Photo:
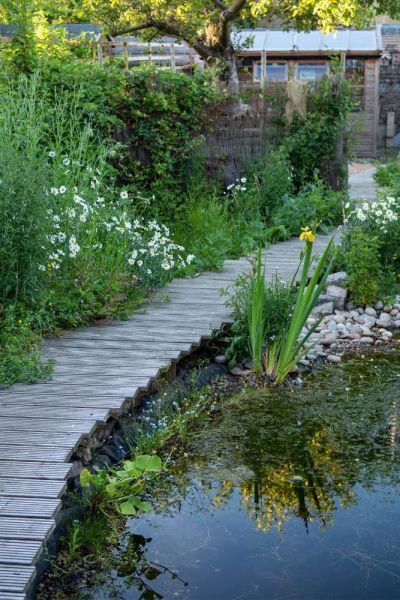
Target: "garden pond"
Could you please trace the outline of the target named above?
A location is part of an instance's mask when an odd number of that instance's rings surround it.
[[[279,599],[284,600],[388,600],[400,598],[400,355],[348,358],[341,365],[323,368],[301,386],[248,390],[224,401],[202,431],[194,436],[190,448],[174,465],[156,503],[154,512],[139,518],[129,520],[118,551],[119,567],[112,572],[105,583],[90,591],[97,600],[119,598],[130,600],[186,598],[197,600]]]

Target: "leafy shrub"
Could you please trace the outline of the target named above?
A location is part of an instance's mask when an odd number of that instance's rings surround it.
[[[369,303],[380,297],[392,296],[397,290],[400,277],[400,253],[398,241],[400,237],[400,201],[386,189],[379,192],[376,200],[372,202],[367,200],[354,207],[347,203],[348,214],[346,219],[347,225],[340,258],[343,266],[349,273],[349,288],[356,302],[363,304]]]
[[[128,72],[112,65],[102,66],[95,62],[61,61],[54,60],[43,63],[41,77],[46,83],[50,97],[54,99],[64,90],[74,94],[79,93],[79,104],[83,122],[90,120],[95,130],[101,137],[112,138],[121,144],[112,161],[117,170],[120,185],[154,189],[161,212],[165,215],[170,209],[171,196],[165,193],[168,189],[179,190],[179,194],[171,197],[182,199],[181,190],[186,188],[192,155],[197,145],[197,138],[201,131],[207,108],[214,99],[215,94],[206,74],[197,73],[192,76],[151,65],[142,65]]]
[[[381,273],[380,252],[380,246],[379,239],[366,231],[361,227],[355,226],[348,232],[344,241],[340,255],[340,260],[344,266],[348,274],[348,288],[355,302],[362,305],[371,304],[377,300],[379,292]]]
[[[272,216],[268,233],[270,239],[273,241],[286,239],[297,234],[301,227],[305,223],[310,223],[314,225],[314,229],[318,229],[326,234],[332,227],[342,223],[343,209],[342,194],[326,188],[322,183],[318,181],[307,185],[296,195],[292,196],[284,196],[279,206]]]
[[[346,159],[351,149],[351,141],[347,133],[349,116],[353,106],[350,96],[349,84],[338,74],[328,77],[322,78],[310,92],[308,98],[308,112],[304,118],[295,117],[282,144],[293,168],[293,181],[296,189],[300,190],[305,184],[314,180],[316,176],[335,189],[340,189],[344,187],[347,179],[346,172]]]
[[[376,170],[375,177],[378,184],[382,187],[391,188],[395,193],[400,194],[400,160],[398,159],[388,163],[379,165]]]
[[[292,175],[292,168],[288,161],[286,153],[283,147],[277,147],[269,150],[266,155],[262,160],[257,161],[256,167],[253,173],[255,184],[255,189],[258,201],[258,205],[261,213],[266,220],[268,220],[281,203],[282,199],[285,195],[289,195],[293,192]]]
[[[218,189],[204,183],[192,191],[186,198],[186,202],[176,214],[173,226],[176,239],[194,256],[194,266],[199,270],[206,270],[210,269],[219,270],[223,267],[224,260],[230,258],[238,258],[247,254],[261,244],[265,244],[266,236],[266,228],[259,218],[256,210],[244,191],[237,191],[229,196],[222,195]],[[237,184],[236,188],[244,186]]]

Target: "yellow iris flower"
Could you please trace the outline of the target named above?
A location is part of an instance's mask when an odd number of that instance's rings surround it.
[[[300,240],[304,240],[308,242],[313,243],[315,239],[315,236],[312,231],[309,227],[305,227],[305,228],[302,227],[301,229],[302,231],[300,235]]]

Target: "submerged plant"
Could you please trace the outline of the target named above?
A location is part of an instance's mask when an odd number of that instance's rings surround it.
[[[319,260],[308,284],[310,269],[315,259],[312,254],[315,236],[309,228],[304,228],[299,238],[305,241],[305,249],[299,267],[303,264],[299,287],[297,291],[293,313],[285,326],[273,342],[267,345],[264,364],[265,372],[275,384],[281,383],[307,351],[304,346],[319,324],[319,319],[301,336],[302,331],[326,284],[326,281],[331,269],[333,258],[333,238],[331,239]]]

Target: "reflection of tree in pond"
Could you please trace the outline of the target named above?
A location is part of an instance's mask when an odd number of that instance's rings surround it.
[[[237,482],[234,477],[226,477],[213,484],[210,490],[213,506],[217,507],[226,502],[236,488],[240,488],[242,503],[256,523],[257,529],[267,532],[271,527],[280,529],[285,522],[296,516],[301,518],[306,525],[315,521],[323,527],[332,523],[337,503],[346,508],[357,501],[355,486],[360,485],[368,489],[389,479],[393,483],[398,483],[399,450],[397,443],[397,421],[399,406],[393,399],[399,389],[400,367],[381,359],[369,364],[351,361],[343,368],[325,372],[308,388],[253,391],[235,398],[226,405],[220,421],[203,434],[196,446],[198,464],[208,460],[212,470],[199,468],[210,480],[216,467],[223,465],[224,471],[241,466],[253,474]]]
[[[152,540],[141,535],[129,533],[125,536],[124,545],[118,564],[117,575],[117,579],[108,581],[108,590],[111,598],[121,598],[121,593],[125,588],[135,587],[140,593],[138,600],[161,600],[165,597],[155,589],[156,581],[160,576],[167,575],[173,580],[178,580],[185,588],[189,584],[182,579],[172,570],[168,567],[155,562],[148,559],[146,554],[147,546]],[[119,578],[125,578],[122,586]]]

